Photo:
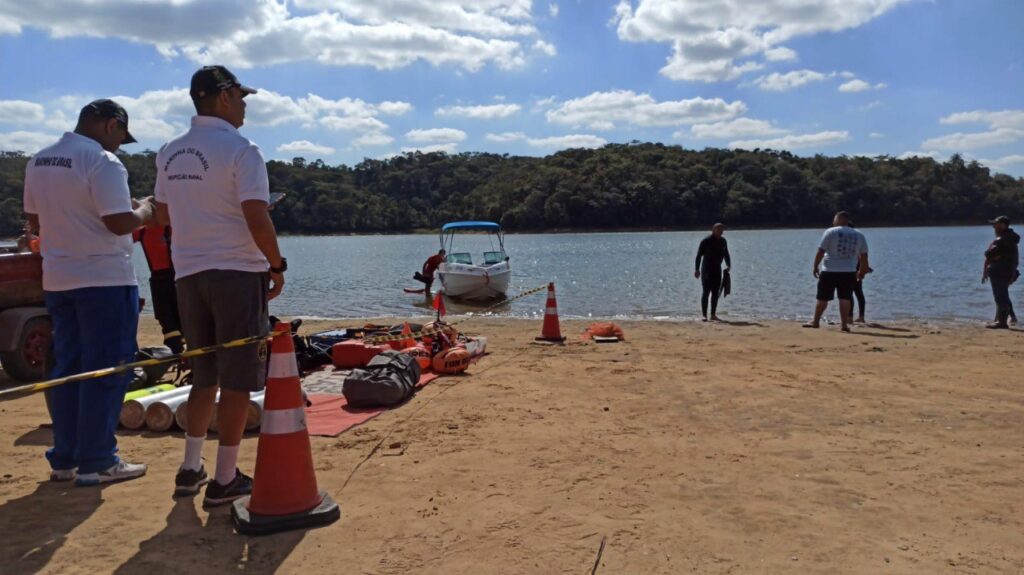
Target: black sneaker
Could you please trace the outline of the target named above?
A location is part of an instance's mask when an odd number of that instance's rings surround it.
[[[222,485],[215,481],[210,481],[206,488],[206,492],[203,503],[203,507],[213,507],[229,503],[244,496],[251,494],[253,485],[252,479],[236,469],[236,474],[233,480],[226,485]]]
[[[180,469],[177,473],[175,479],[175,487],[174,496],[185,496],[197,494],[201,486],[209,482],[209,478],[202,465],[198,470]]]

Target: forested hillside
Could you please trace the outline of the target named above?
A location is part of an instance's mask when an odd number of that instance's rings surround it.
[[[697,151],[659,144],[612,144],[595,150],[575,149],[540,158],[477,153],[448,154],[406,154],[383,160],[368,159],[354,166],[333,166],[302,160],[268,162],[272,190],[289,193],[273,213],[279,231],[290,233],[394,232],[436,227],[454,219],[480,219],[498,221],[511,230],[705,227],[718,219],[735,226],[824,226],[836,209],[850,210],[860,225],[979,223],[997,214],[1024,217],[1024,179],[991,173],[988,168],[955,156],[941,163],[928,158],[800,157],[787,152],[708,149]],[[20,229],[22,182],[27,155],[0,153],[0,236],[16,235]],[[134,196],[151,194],[156,170],[152,151],[123,156]]]

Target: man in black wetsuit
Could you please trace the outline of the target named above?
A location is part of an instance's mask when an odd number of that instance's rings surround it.
[[[722,264],[724,260],[727,272],[731,267],[731,261],[726,240],[723,236],[725,226],[721,222],[713,225],[712,233],[701,241],[696,257],[694,276],[702,280],[702,288],[701,305],[703,321],[708,321],[708,301],[710,295],[711,315],[711,321],[720,321],[716,314],[719,297],[722,285]]]

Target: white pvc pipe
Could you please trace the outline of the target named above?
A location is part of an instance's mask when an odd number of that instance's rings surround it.
[[[146,410],[152,404],[163,401],[170,398],[181,396],[187,397],[192,386],[186,386],[177,389],[126,401],[123,404],[119,420],[122,425],[129,429],[140,429],[145,425]]]
[[[178,427],[183,430],[187,430],[188,416],[188,410],[189,404],[188,400],[175,408],[175,421]],[[220,395],[219,391],[215,397],[215,402],[219,400]],[[214,417],[216,414],[216,410],[214,410]]]
[[[184,403],[188,403],[189,397],[188,393],[164,400],[160,402],[155,402],[146,409],[145,419],[147,428],[153,431],[162,432],[170,430],[175,424],[175,414],[177,407]]]

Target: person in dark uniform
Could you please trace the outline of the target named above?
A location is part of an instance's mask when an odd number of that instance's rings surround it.
[[[141,244],[151,273],[149,281],[155,317],[161,326],[165,345],[176,354],[182,353],[184,346],[176,294],[174,270],[171,258],[171,226],[164,226],[154,221],[133,231],[133,240]]]
[[[699,245],[695,263],[695,278],[701,279],[702,285],[701,306],[703,321],[708,321],[708,306],[710,298],[711,315],[710,320],[715,321],[720,321],[716,314],[718,302],[721,290],[723,274],[721,266],[724,260],[727,273],[731,268],[731,261],[726,239],[722,236],[726,227],[721,222],[713,225],[712,233],[703,239]]]
[[[990,282],[997,309],[995,322],[985,326],[994,329],[1008,329],[1008,318],[1012,313],[1012,305],[1009,294],[1009,286],[1017,279],[1019,260],[1019,254],[1018,245],[1020,238],[1010,226],[1010,219],[1005,216],[1001,216],[989,222],[992,226],[996,237],[985,252],[985,260],[982,278],[982,282]]]

